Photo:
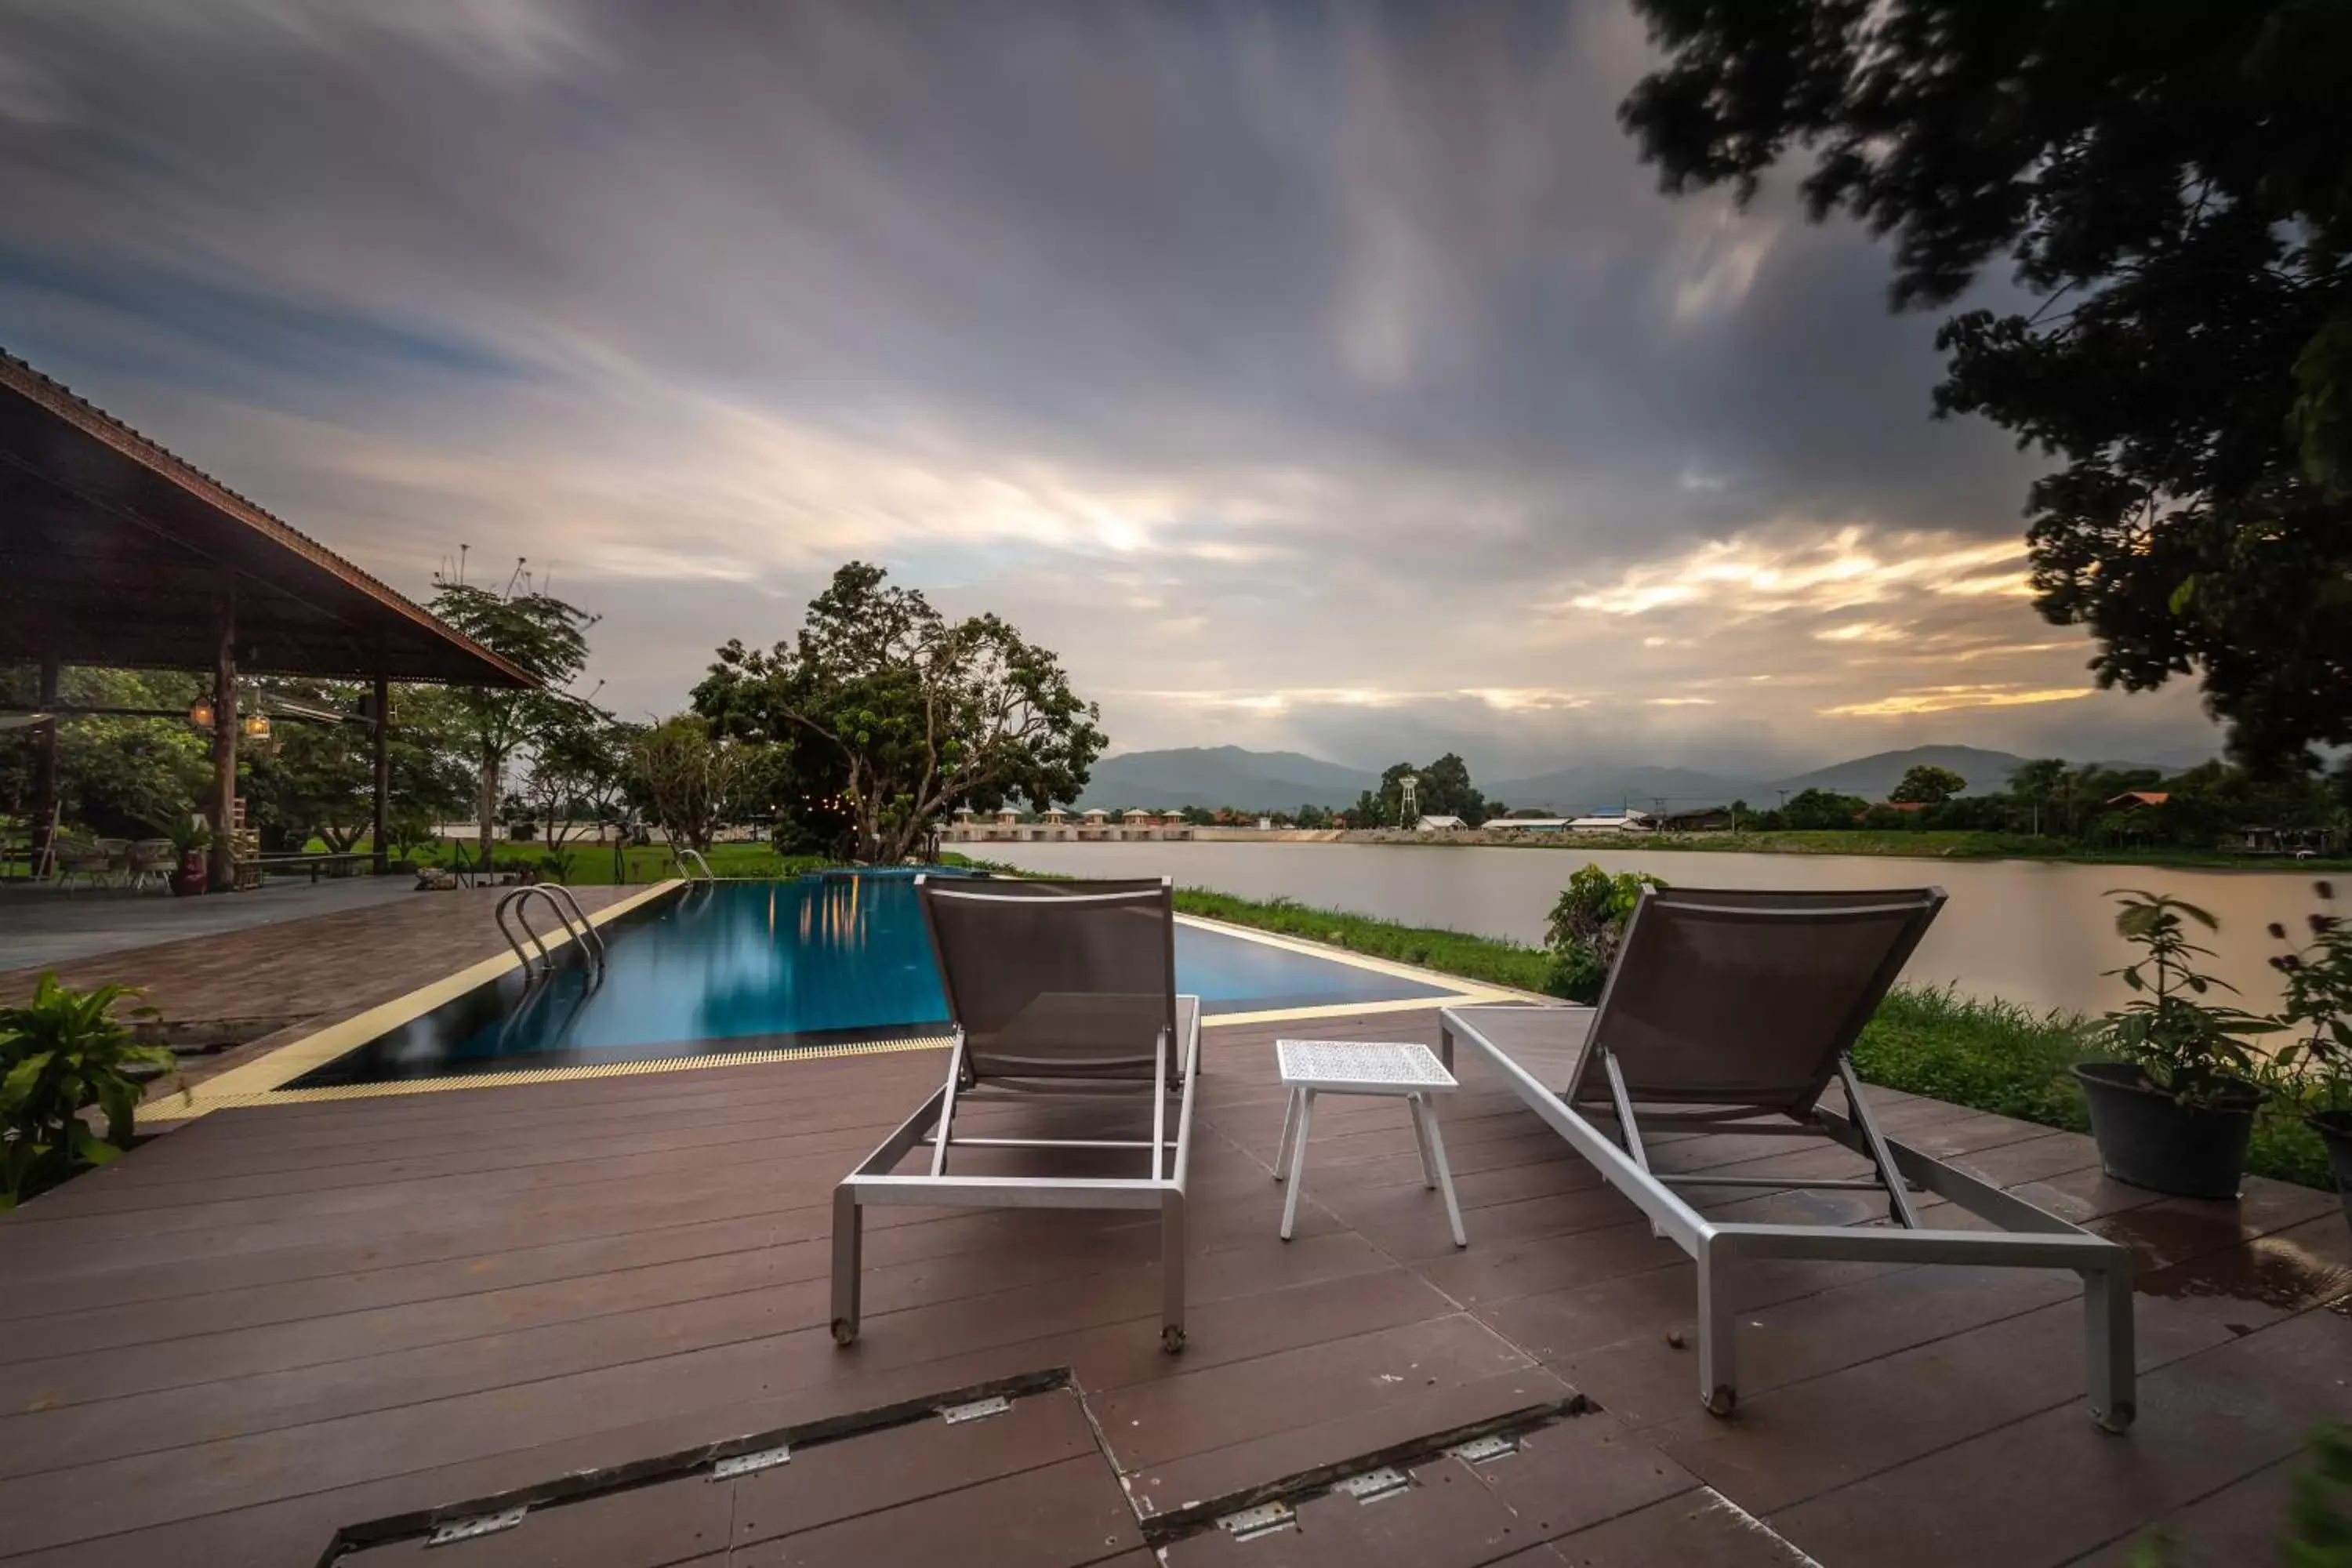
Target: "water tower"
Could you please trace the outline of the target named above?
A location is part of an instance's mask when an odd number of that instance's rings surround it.
[[[1401,796],[1400,826],[1417,826],[1421,815],[1417,792],[1417,775],[1408,772],[1400,778]]]

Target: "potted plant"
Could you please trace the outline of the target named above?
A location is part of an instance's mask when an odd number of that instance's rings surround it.
[[[2093,1132],[2106,1173],[2117,1180],[2179,1196],[2228,1199],[2237,1197],[2254,1115],[2267,1095],[2261,1080],[2270,1070],[2247,1038],[2280,1029],[2278,1022],[2202,999],[2211,991],[2233,989],[2194,967],[2210,951],[2189,940],[2188,921],[2217,931],[2215,917],[2196,906],[2168,896],[2118,889],[2117,932],[2141,951],[2136,962],[2106,973],[2119,976],[2137,998],[2104,1016],[2093,1041],[2113,1059],[2083,1063],[2074,1068],[2085,1094]]]
[[[2276,1065],[2286,1074],[2307,1122],[2325,1142],[2348,1219],[2352,1219],[2352,922],[2325,909],[2307,915],[2311,942],[2273,958],[2272,963],[2286,975],[2286,1002],[2280,1017],[2301,1037],[2275,1053]],[[2333,884],[2320,879],[2313,889],[2324,904],[2334,902]],[[2288,936],[2284,926],[2273,923],[2270,934],[2283,940]]]
[[[112,1015],[116,1003],[132,992],[116,984],[80,993],[60,985],[53,973],[43,974],[28,1005],[0,1009],[0,1209],[6,1209],[85,1168],[110,1163],[131,1145],[143,1079],[172,1068],[174,1058],[166,1047],[137,1044],[128,1025]],[[82,1114],[93,1107],[101,1112],[106,1131],[102,1139]]]
[[[174,851],[177,865],[169,881],[173,891],[177,896],[197,895],[206,891],[209,877],[207,853],[213,842],[213,835],[203,818],[191,815],[179,817],[167,826],[167,834]]]

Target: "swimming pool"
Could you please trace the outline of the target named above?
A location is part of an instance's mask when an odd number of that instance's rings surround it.
[[[948,1014],[910,877],[885,873],[708,884],[605,926],[610,959],[601,985],[571,963],[529,989],[513,972],[383,1035],[293,1080],[300,1089],[535,1068],[575,1067],[946,1032]],[[1390,972],[1181,921],[1175,935],[1179,989],[1202,996],[1204,1015],[1452,998],[1454,991]]]

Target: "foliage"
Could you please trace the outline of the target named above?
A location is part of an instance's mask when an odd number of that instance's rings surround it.
[[[505,588],[495,590],[451,580],[440,580],[429,605],[435,615],[463,634],[539,678],[544,685],[525,689],[462,686],[445,689],[452,727],[464,742],[476,771],[476,801],[480,852],[486,860],[491,855],[503,773],[509,758],[561,724],[571,722],[583,700],[563,689],[584,669],[587,654],[586,631],[599,617],[528,584],[520,564]]]
[[[1818,788],[1808,788],[1792,796],[1772,815],[1772,826],[1801,830],[1815,830],[1852,827],[1868,808],[1868,803],[1859,797]]]
[[[2111,889],[2118,903],[2116,931],[2142,952],[2134,963],[2105,973],[2120,976],[2137,999],[2105,1015],[2098,1041],[2113,1057],[2137,1067],[2152,1086],[2184,1104],[2212,1105],[2242,1101],[2268,1069],[2246,1037],[2276,1031],[2279,1024],[2235,1007],[2200,1001],[2212,988],[2235,989],[2197,970],[2195,961],[2212,952],[2189,940],[2188,921],[2216,931],[2219,923],[2209,912],[2182,900],[2134,889]]]
[[[57,727],[58,796],[63,820],[101,836],[142,837],[199,807],[212,778],[208,744],[182,717],[147,718],[100,715],[60,721]],[[59,703],[86,707],[146,707],[175,712],[186,709],[204,688],[192,677],[70,666],[60,672]],[[12,812],[31,812],[36,728],[28,726],[0,735],[0,799]],[[0,683],[10,704],[31,706],[37,696],[32,670],[0,668]]]
[[[2317,1429],[2311,1437],[2311,1464],[2296,1475],[2280,1560],[2287,1568],[2352,1568],[2352,1426],[2329,1422]]]
[[[0,1009],[0,1208],[11,1207],[80,1170],[110,1162],[130,1146],[142,1086],[127,1070],[142,1067],[169,1068],[173,1059],[168,1049],[134,1044],[130,1027],[113,1016],[114,1006],[131,991],[113,984],[80,993],[62,986],[51,972],[42,975],[28,1004]],[[102,1112],[106,1131],[102,1139],[82,1114],[93,1108]]]
[[[1590,862],[1574,872],[1549,915],[1545,943],[1555,958],[1555,970],[1545,988],[1577,1002],[1591,1003],[1598,1000],[1622,939],[1624,929],[1644,889],[1662,889],[1667,885],[1654,874],[1629,872],[1612,874]]]
[[[1913,804],[1942,804],[1967,789],[1967,779],[1951,769],[1923,763],[1909,768],[1888,796],[1889,802]]]
[[[1455,816],[1475,826],[1496,812],[1475,788],[1465,763],[1457,753],[1448,752],[1424,766],[1399,761],[1384,770],[1377,789],[1360,791],[1357,803],[1344,813],[1345,826],[1353,828],[1415,826],[1404,819],[1402,779],[1408,773],[1415,775],[1418,813],[1423,816]]]
[[[765,798],[763,773],[771,746],[714,736],[709,721],[688,712],[667,720],[636,735],[626,761],[629,777],[642,792],[652,816],[672,843],[702,852],[708,849],[717,829],[746,815],[746,805]]]
[[[2270,961],[2285,974],[2285,1001],[2279,1018],[2288,1028],[2302,1032],[2299,1038],[2273,1053],[2276,1066],[2290,1074],[2295,1098],[2310,1111],[2330,1113],[2352,1113],[2352,921],[2324,909],[2305,917],[2311,939]],[[2313,884],[2315,896],[2325,904],[2333,904],[2335,892],[2332,883],[2323,879]],[[2286,941],[2289,932],[2282,922],[2269,927],[2272,937]]]
[[[1620,112],[1670,192],[1730,183],[1743,202],[1793,147],[1806,149],[1805,197],[1815,218],[1843,208],[1893,239],[1896,309],[1948,306],[2004,254],[2037,305],[2031,314],[1972,308],[1948,320],[1937,340],[1949,357],[1937,412],[1979,414],[2064,462],[2029,492],[2037,607],[2052,621],[2093,628],[2099,681],[2139,690],[2195,670],[2242,753],[2267,764],[2308,763],[2310,746],[2352,742],[2352,183],[2344,174],[2341,84],[2352,75],[2352,7],[2285,0],[2119,11],[2103,0],[1639,0],[1665,65],[1640,82]]]
[[[499,845],[495,855],[499,873],[535,873],[577,886],[646,885],[678,875],[677,860],[669,848],[662,845],[624,846],[614,843],[599,844],[576,838],[553,850],[541,844]],[[718,878],[785,879],[844,863],[831,857],[780,855],[768,841],[714,841],[705,855]],[[435,843],[421,848],[414,858],[420,867],[451,868],[474,859],[472,846]]]
[[[577,831],[618,823],[625,814],[632,778],[631,761],[647,727],[615,719],[585,702],[567,705],[553,714],[535,739],[528,782],[518,794],[546,842],[559,846]]]
[[[1012,626],[992,614],[950,623],[917,590],[886,585],[884,569],[854,561],[810,605],[796,637],[761,653],[730,640],[693,694],[694,708],[719,734],[791,746],[778,771],[783,814],[835,814],[848,819],[858,856],[895,863],[919,844],[944,814],[961,805],[990,811],[1017,795],[1039,810],[1075,800],[1105,742],[1095,706],[1077,698],[1054,653],[1024,641]]]

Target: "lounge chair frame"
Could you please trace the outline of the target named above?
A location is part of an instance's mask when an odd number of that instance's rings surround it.
[[[839,1346],[855,1343],[860,1322],[863,1208],[879,1205],[986,1208],[1059,1208],[1157,1211],[1161,1218],[1162,1348],[1175,1353],[1185,1345],[1186,1209],[1196,1083],[1200,1073],[1200,998],[1171,993],[1168,1019],[1157,1035],[1152,1078],[1118,1089],[1004,1086],[972,1079],[964,1028],[956,1025],[945,1082],[835,1187],[834,1200],[831,1332]],[[1150,1140],[967,1137],[955,1131],[956,1111],[974,1100],[1024,1100],[1067,1105],[1095,1102],[1131,1109],[1148,1093],[1152,1105],[1152,1131]],[[949,1170],[950,1151],[959,1148],[1016,1148],[1044,1150],[1130,1150],[1148,1157],[1147,1173],[1119,1177],[1062,1177],[956,1174]],[[1168,974],[1173,975],[1172,890],[1165,879],[1160,888],[1169,941]],[[896,1168],[926,1142],[931,1146],[929,1171],[897,1174]],[[952,1016],[958,1012],[953,976],[927,919]],[[1135,892],[1069,895],[1075,902],[1134,902]],[[987,898],[986,892],[959,890],[959,899]]]
[[[1777,1258],[2072,1269],[2084,1283],[2088,1405],[2095,1422],[2110,1433],[2126,1430],[2136,1415],[2132,1255],[2128,1247],[2093,1234],[1882,1131],[1852,1068],[1843,1039],[1829,1076],[1843,1090],[1844,1114],[1813,1100],[1800,1117],[1775,1108],[1710,1107],[1645,1112],[1628,1095],[1624,1075],[1605,1040],[1612,978],[1592,1016],[1569,1089],[1555,1092],[1490,1033],[1496,1013],[1528,1014],[1528,1008],[1496,1004],[1442,1009],[1440,1058],[1451,1068],[1457,1040],[1472,1047],[1523,1100],[1696,1264],[1698,1378],[1701,1404],[1718,1417],[1731,1415],[1737,1405],[1735,1331],[1738,1273],[1751,1262]],[[1816,1135],[1841,1144],[1871,1163],[1873,1175],[1865,1180],[1667,1173],[1652,1170],[1643,1139],[1644,1131]],[[1710,1218],[1687,1204],[1676,1188],[1743,1187],[1884,1191],[1890,1206],[1891,1227],[1729,1223]],[[1993,1231],[1937,1229],[1923,1226],[1907,1195],[1914,1189],[1933,1193],[2000,1228]],[[1857,1034],[1944,899],[1940,889],[1924,889],[1918,923],[1851,1027]],[[1614,1138],[1577,1109],[1603,1091],[1622,1138]],[[1629,921],[1624,942],[1630,952],[1652,900],[1646,892]]]

